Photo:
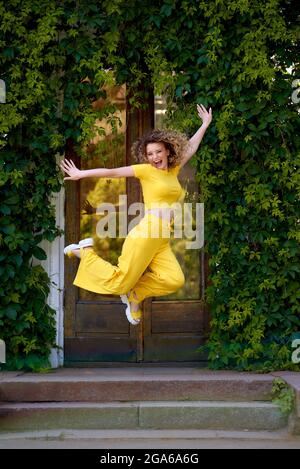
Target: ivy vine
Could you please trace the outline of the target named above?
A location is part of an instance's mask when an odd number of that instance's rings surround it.
[[[42,240],[52,241],[62,233],[56,225],[51,195],[61,189],[62,180],[56,161],[71,144],[82,158],[88,157],[84,149],[94,133],[104,131],[94,126],[96,118],[106,118],[115,133],[119,130],[114,107],[105,99],[107,86],[126,83],[132,106],[143,106],[146,89],[154,86],[156,92],[166,94],[168,104],[168,125],[192,135],[198,124],[194,103],[213,107],[214,119],[197,154],[192,161],[196,168],[201,202],[205,203],[205,249],[210,259],[209,285],[205,292],[212,316],[210,336],[206,347],[212,367],[245,370],[300,369],[291,360],[293,335],[300,331],[300,284],[299,240],[300,196],[299,107],[292,99],[292,82],[300,77],[298,8],[292,1],[270,0],[266,1],[230,0],[195,1],[189,0],[89,0],[11,0],[0,4],[0,78],[6,82],[6,104],[0,104],[0,182],[1,188],[0,219],[0,335],[7,343],[9,368],[39,369],[47,366],[49,351],[55,342],[54,311],[47,304],[50,281],[42,267],[34,264],[33,258],[44,260],[47,254],[38,246]],[[105,104],[100,110],[93,108],[92,103],[101,97]]]

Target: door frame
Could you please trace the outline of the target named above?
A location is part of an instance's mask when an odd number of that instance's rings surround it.
[[[150,337],[151,340],[152,329],[151,316],[154,308],[166,303],[166,301],[157,300],[151,297],[143,301],[144,320],[139,327],[130,326],[129,336],[131,341],[136,341],[136,356],[134,361],[118,362],[73,362],[66,361],[67,366],[96,366],[100,367],[111,366],[139,366],[143,365],[174,366],[201,366],[201,361],[182,362],[144,361],[145,355],[145,344]],[[131,149],[132,144],[143,134],[154,127],[154,94],[148,90],[146,99],[147,105],[140,109],[132,108],[129,95],[126,101],[126,149],[125,164],[129,165],[138,163],[132,160]],[[67,262],[65,266],[64,323],[64,338],[65,342],[76,338],[75,321],[76,307],[79,289],[72,284],[78,268],[78,262]],[[65,186],[65,224],[68,228],[65,232],[65,245],[72,243],[80,237],[80,228],[77,215],[80,210],[80,193],[76,182]],[[201,300],[172,300],[184,308],[189,303],[193,303],[194,307],[198,305],[201,316],[203,334],[207,335],[209,327],[210,315],[207,307]],[[126,187],[128,207],[133,202],[142,201],[142,193],[139,181],[135,178],[126,178]],[[205,284],[208,274],[208,259],[202,248],[201,253],[202,273],[200,281],[201,285],[201,295],[204,296]],[[65,157],[72,160],[80,168],[80,159],[76,153],[72,140],[68,138]],[[72,201],[72,210],[68,205],[67,201]],[[112,302],[116,308],[116,301],[112,299]],[[120,314],[123,307],[120,303]],[[108,305],[107,300],[102,303]]]

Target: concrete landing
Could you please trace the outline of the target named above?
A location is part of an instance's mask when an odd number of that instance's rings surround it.
[[[134,430],[128,429],[124,430],[72,431],[66,429],[58,431],[15,433],[0,434],[0,449],[75,449],[103,449],[99,455],[106,454],[108,449],[124,449],[124,456],[128,449],[300,449],[300,437],[292,437],[285,432],[245,432],[198,430]]]

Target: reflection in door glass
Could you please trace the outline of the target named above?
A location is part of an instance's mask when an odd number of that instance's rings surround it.
[[[185,285],[176,292],[170,295],[159,297],[159,300],[200,299],[201,297],[201,249],[186,249],[187,240],[184,235],[182,239],[170,238],[170,245],[185,275]],[[195,177],[195,168],[188,162],[181,170],[178,176],[179,182],[186,191],[184,202],[192,203],[193,211],[193,225],[195,221],[195,216],[194,209],[199,197],[198,186]],[[165,122],[166,102],[163,96],[155,96],[155,128],[165,128]],[[196,229],[194,225],[192,229]]]
[[[97,207],[104,203],[110,203],[114,205],[117,213],[117,227],[118,225],[119,195],[126,195],[126,178],[88,178],[80,180],[80,205],[81,209],[80,218],[80,239],[92,237],[94,242],[94,248],[97,254],[112,264],[117,265],[118,258],[121,253],[124,238],[112,237],[101,238],[96,235],[96,230],[97,224],[106,214],[100,215],[96,213]],[[91,140],[86,151],[89,157],[81,160],[81,169],[89,169],[102,167],[113,168],[126,165],[126,142],[125,138],[126,124],[125,85],[112,87],[107,92],[107,98],[109,102],[115,105],[117,109],[115,116],[120,121],[120,126],[115,133],[106,121],[97,121],[96,125],[105,129],[105,135],[98,135]],[[82,300],[93,300],[98,299],[105,300],[105,296],[96,294],[79,288],[79,298]],[[103,105],[103,98],[92,105],[102,107]]]

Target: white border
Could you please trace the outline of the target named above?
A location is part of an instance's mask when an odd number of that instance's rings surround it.
[[[48,258],[44,261],[39,261],[40,264],[45,270],[49,276],[50,280],[50,290],[47,301],[48,305],[56,311],[56,344],[58,348],[51,349],[49,360],[53,369],[64,365],[64,353],[63,349],[64,345],[64,256],[63,252],[64,246],[64,235],[57,237],[52,243],[45,240],[41,242],[40,247],[45,250]],[[52,194],[51,203],[55,208],[56,220],[56,224],[59,228],[64,230],[65,226],[64,206],[65,196],[64,186],[63,185],[59,193]]]

